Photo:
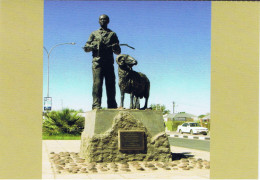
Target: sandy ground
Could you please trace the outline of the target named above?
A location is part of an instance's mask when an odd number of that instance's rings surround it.
[[[53,163],[50,159],[52,155],[51,152],[57,153],[64,152],[73,152],[78,153],[80,148],[80,140],[43,140],[43,144],[42,167],[42,178],[45,179],[174,179],[209,179],[210,175],[210,170],[204,168],[200,169],[196,168],[193,168],[189,170],[185,170],[181,168],[171,168],[171,170],[166,170],[162,168],[158,168],[157,170],[152,170],[146,167],[144,171],[136,171],[130,163],[130,172],[121,171],[115,172],[108,171],[102,172],[98,171],[97,173],[87,172],[89,173],[77,173],[75,174],[66,172],[58,173]],[[180,158],[185,156],[188,157],[192,157],[196,159],[200,159],[210,161],[210,154],[209,152],[190,149],[175,146],[171,146],[171,150],[175,158]],[[142,162],[139,163],[144,167],[146,165]],[[100,165],[98,163],[97,167]],[[156,164],[156,162],[153,163]]]

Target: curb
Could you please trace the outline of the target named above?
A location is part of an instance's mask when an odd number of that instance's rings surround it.
[[[193,136],[181,135],[177,135],[169,134],[171,135],[168,134],[169,137],[180,138],[192,139],[203,140],[210,140],[210,137],[203,137]]]

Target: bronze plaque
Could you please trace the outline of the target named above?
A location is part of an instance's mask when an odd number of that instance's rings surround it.
[[[144,150],[144,133],[146,133],[142,130],[119,130],[118,133],[118,138],[119,136],[118,142],[119,140],[119,150]]]

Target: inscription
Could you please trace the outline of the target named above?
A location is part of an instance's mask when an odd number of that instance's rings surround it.
[[[118,134],[119,140],[118,138],[119,144],[119,150],[144,150],[144,131],[140,130],[120,130],[119,129]]]

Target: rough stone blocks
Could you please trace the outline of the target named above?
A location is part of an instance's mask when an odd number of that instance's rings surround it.
[[[86,113],[85,123],[85,127],[81,137],[81,141],[80,156],[86,159],[86,162],[110,162],[133,161],[162,161],[167,162],[171,160],[171,155],[169,142],[164,129],[164,124],[161,112],[146,110],[142,111],[138,110],[94,110]],[[144,132],[144,146],[143,150],[120,150],[119,145],[119,139],[118,135],[120,131],[131,131]],[[135,143],[135,139],[130,143]]]

